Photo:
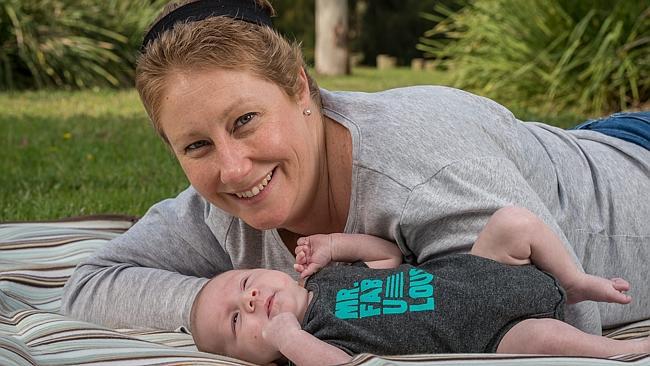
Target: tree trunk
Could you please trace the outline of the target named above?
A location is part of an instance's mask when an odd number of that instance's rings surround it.
[[[331,75],[341,75],[350,73],[348,43],[348,0],[316,0],[315,17],[316,32],[315,53],[315,64],[316,72],[320,74]]]

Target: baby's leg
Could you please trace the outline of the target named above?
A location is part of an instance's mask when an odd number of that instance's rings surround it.
[[[554,275],[567,292],[567,303],[574,303],[587,300],[622,303],[629,303],[632,299],[621,292],[629,290],[629,285],[625,280],[617,278],[611,280],[586,274],[579,270],[561,240],[544,222],[531,212],[523,208],[510,206],[497,210],[492,216],[480,234],[470,253],[495,260],[505,264],[518,265],[532,263],[541,269]]]
[[[650,353],[650,338],[646,338],[626,340],[617,340],[585,333],[567,323],[554,319],[527,319],[516,324],[504,336],[497,348],[497,353],[541,354],[573,356],[608,357],[620,354],[629,353]]]

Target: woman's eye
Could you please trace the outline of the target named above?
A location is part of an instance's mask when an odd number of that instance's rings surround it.
[[[247,113],[236,119],[234,128],[237,128],[242,126],[250,122],[257,114],[258,113],[250,112],[252,113]]]
[[[237,312],[233,315],[232,322],[233,332],[234,332],[236,328],[235,328],[237,323],[239,319],[239,312]]]
[[[194,142],[186,146],[184,150],[186,151],[184,152],[190,152],[201,148],[208,145],[210,143],[209,142],[205,140],[201,140],[201,141]]]

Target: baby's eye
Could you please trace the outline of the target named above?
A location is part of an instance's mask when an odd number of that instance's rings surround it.
[[[245,278],[244,279],[242,285],[242,289],[244,290],[246,289],[246,285],[248,280],[248,277],[247,277]]]
[[[186,146],[184,150],[186,153],[191,152],[197,150],[201,148],[209,145],[209,142],[206,140],[201,140],[192,143]]]
[[[256,116],[257,116],[257,113],[253,112],[252,112],[244,114],[235,120],[235,126],[233,127],[237,128],[242,126],[248,123]]]
[[[234,335],[236,332],[236,325],[239,319],[239,312],[235,312],[233,315],[232,320],[232,329]]]

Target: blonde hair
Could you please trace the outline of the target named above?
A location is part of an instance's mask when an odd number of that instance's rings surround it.
[[[290,97],[297,98],[303,86],[299,78],[300,69],[306,69],[299,43],[289,43],[285,38],[269,27],[223,16],[215,16],[202,20],[179,23],[149,43],[138,59],[136,69],[135,85],[144,106],[156,130],[163,139],[168,142],[159,122],[162,95],[165,90],[167,77],[171,74],[177,72],[203,71],[218,68],[250,72],[259,77],[276,84]],[[315,81],[307,74],[311,98],[320,108],[321,104],[319,89]],[[157,21],[177,8],[198,0],[186,0],[168,4],[158,17]],[[271,14],[275,13],[267,0],[256,0],[258,6]]]

